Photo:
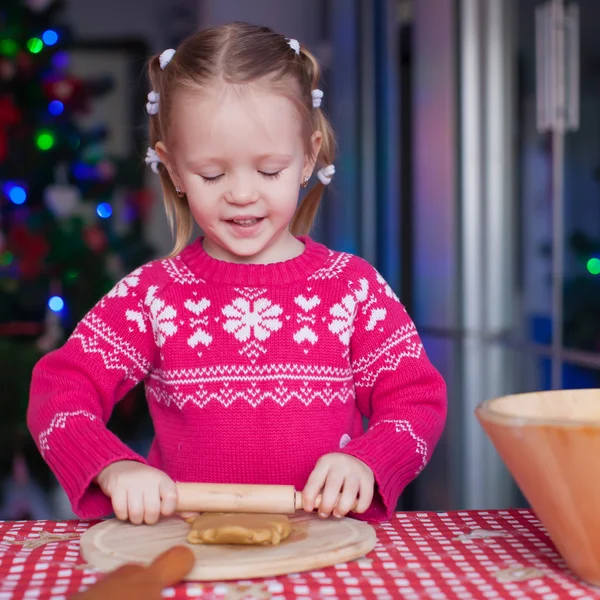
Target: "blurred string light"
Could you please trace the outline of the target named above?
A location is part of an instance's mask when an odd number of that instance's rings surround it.
[[[589,273],[593,275],[597,275],[600,274],[600,258],[592,257],[594,258],[590,258],[587,262],[587,269]]]
[[[44,150],[48,150],[52,148],[55,144],[55,140],[54,136],[51,131],[46,130],[42,130],[37,133],[36,138],[36,143],[39,149]]]
[[[99,217],[104,218],[109,218],[112,214],[112,209],[111,205],[105,202],[104,203],[100,203],[97,207],[96,211]]]
[[[77,180],[92,180],[97,179],[97,174],[96,169],[94,165],[90,165],[80,161],[74,165],[73,170],[73,174]]]
[[[58,40],[58,35],[55,31],[50,29],[51,30],[47,30],[43,33],[42,38],[43,43],[49,46],[52,46],[56,44]]]
[[[64,107],[63,103],[58,100],[54,100],[50,102],[48,106],[48,110],[52,115],[56,116],[60,115],[64,111]]]
[[[34,37],[29,39],[27,43],[27,47],[32,54],[36,54],[40,52],[43,48],[44,43],[43,42],[40,38]]]
[[[64,71],[69,66],[70,58],[67,52],[63,51],[57,51],[52,57],[51,61],[54,68],[59,71]]]
[[[24,203],[27,198],[27,194],[26,189],[22,186],[13,182],[7,182],[4,186],[3,192],[9,199],[13,204],[20,205]]]
[[[63,310],[65,304],[63,299],[59,296],[56,296],[56,295],[51,297],[48,301],[48,307],[54,312],[59,312]]]
[[[17,55],[19,48],[17,42],[9,38],[4,39],[0,40],[0,54],[9,57],[13,57]]]

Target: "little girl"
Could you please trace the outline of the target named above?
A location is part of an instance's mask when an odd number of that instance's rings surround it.
[[[334,135],[322,110],[318,63],[306,49],[267,28],[238,23],[197,32],[178,46],[152,58],[149,68],[153,90],[148,94],[151,145],[146,160],[160,176],[166,209],[176,240],[171,256],[142,265],[115,285],[80,322],[64,346],[44,356],[34,368],[27,424],[39,448],[81,518],[98,518],[114,512],[119,519],[151,524],[176,512],[177,482],[292,485],[303,491],[304,509],[311,512],[320,493],[319,515],[341,517],[349,513],[374,521],[391,517],[401,492],[426,466],[444,428],[447,407],[445,382],[428,360],[412,321],[384,278],[362,258],[331,250],[307,237],[323,191],[333,176]],[[147,458],[137,455],[106,428],[112,409],[128,390],[143,379],[156,434]],[[306,186],[316,170],[316,182],[297,210],[299,189]],[[194,220],[204,235],[189,243]]]

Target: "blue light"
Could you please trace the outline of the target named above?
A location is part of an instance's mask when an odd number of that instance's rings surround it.
[[[83,162],[78,162],[73,169],[73,173],[76,179],[81,180],[90,180],[96,178],[96,170],[94,166],[87,164]]]
[[[63,71],[67,69],[70,63],[70,57],[68,53],[64,51],[59,51],[54,54],[52,58],[52,64],[55,69],[59,71]]]
[[[4,187],[4,193],[9,197],[10,201],[17,205],[21,205],[25,202],[27,198],[27,194],[25,188],[19,185],[12,183],[7,183]]]
[[[42,38],[43,41],[46,45],[51,46],[55,45],[58,40],[58,34],[53,30],[47,30],[43,33]]]
[[[107,203],[102,203],[97,206],[97,214],[102,218],[107,218],[111,216],[112,214],[112,207]]]
[[[64,302],[62,298],[58,296],[53,296],[49,299],[48,304],[49,308],[54,312],[60,312],[64,307]]]
[[[54,100],[50,102],[48,106],[48,110],[52,115],[57,116],[63,113],[64,107],[63,103],[57,100]]]

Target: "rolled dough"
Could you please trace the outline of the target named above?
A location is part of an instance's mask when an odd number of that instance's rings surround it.
[[[192,526],[187,538],[188,542],[194,544],[231,544],[254,545],[276,545],[289,537],[292,531],[292,525],[287,516],[283,515],[269,514],[227,513],[206,513],[199,516],[193,521]]]

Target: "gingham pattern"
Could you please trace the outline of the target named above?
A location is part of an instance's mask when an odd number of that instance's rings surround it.
[[[389,522],[376,526],[379,542],[374,551],[364,559],[315,572],[291,575],[274,579],[210,584],[189,583],[166,589],[162,595],[166,598],[204,598],[212,600],[312,600],[316,598],[348,600],[374,599],[381,600],[451,599],[472,600],[492,599],[551,600],[600,598],[600,591],[584,584],[573,576],[557,553],[540,523],[530,511],[505,511],[437,513],[399,513]],[[62,599],[93,584],[101,574],[87,567],[79,557],[79,535],[95,523],[78,521],[58,522],[0,522],[0,600],[45,598]]]

